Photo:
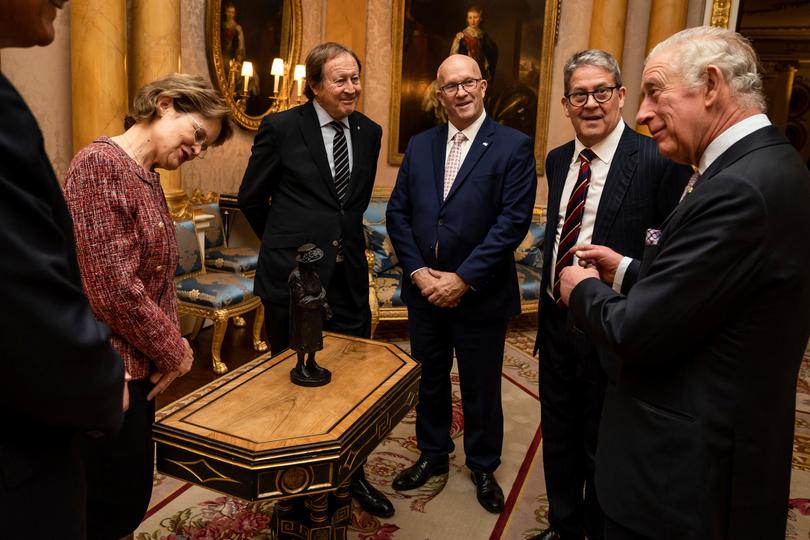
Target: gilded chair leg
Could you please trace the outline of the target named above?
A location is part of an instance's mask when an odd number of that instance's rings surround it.
[[[255,351],[260,352],[265,352],[269,349],[267,343],[261,339],[261,331],[264,324],[264,308],[262,303],[256,309],[253,327],[253,346]]]
[[[233,323],[235,327],[240,328],[241,328],[246,326],[246,322],[244,318],[240,316],[237,316],[233,318]]]
[[[214,373],[218,375],[222,375],[228,371],[228,367],[221,360],[220,354],[222,344],[227,327],[228,321],[228,317],[223,313],[216,313],[213,320],[214,324],[211,353]]]
[[[195,316],[194,321],[194,325],[192,330],[190,336],[189,335],[190,340],[196,340],[205,320],[204,317]]]

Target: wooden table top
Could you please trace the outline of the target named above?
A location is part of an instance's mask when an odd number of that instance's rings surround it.
[[[290,381],[290,371],[296,364],[296,352],[288,350],[275,357],[263,355],[160,410],[154,428],[154,438],[158,444],[159,468],[162,447],[205,458],[209,467],[215,461],[252,470],[275,468],[310,461],[331,461],[341,466],[329,474],[335,479],[346,476],[344,469],[353,469],[390,431],[416,401],[420,368],[418,363],[396,346],[368,340],[325,333],[324,348],[315,355],[318,363],[332,372],[332,382],[323,387],[300,387]]]

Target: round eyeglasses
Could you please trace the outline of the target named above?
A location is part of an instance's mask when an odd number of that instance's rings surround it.
[[[588,102],[589,96],[593,96],[594,100],[599,104],[607,102],[612,98],[613,92],[619,86],[614,86],[610,87],[602,87],[590,92],[577,91],[569,93],[565,97],[569,104],[574,107],[582,107]]]
[[[478,83],[483,79],[467,79],[463,81],[458,83],[451,83],[440,87],[440,91],[444,94],[451,97],[457,95],[459,88],[463,88],[466,92],[470,92],[477,87]]]
[[[194,118],[190,113],[187,113],[187,117],[191,120],[194,128],[194,141],[195,145],[199,145],[200,149],[196,157],[199,159],[204,159],[205,153],[207,152],[208,146],[206,142],[207,136],[206,132],[198,122]]]

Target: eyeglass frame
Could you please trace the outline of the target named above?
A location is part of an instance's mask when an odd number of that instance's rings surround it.
[[[565,95],[564,96],[569,105],[576,108],[580,108],[586,106],[591,96],[597,104],[604,104],[611,100],[615,91],[621,88],[620,84],[609,87],[601,87],[589,92],[581,91],[571,92]],[[585,100],[581,105],[577,105],[572,102],[571,97],[576,94],[585,95]],[[601,101],[596,97],[596,93],[609,89],[609,95],[605,99]]]
[[[452,97],[458,94],[459,88],[464,88],[465,92],[469,93],[476,88],[481,81],[485,79],[481,78],[472,78],[470,79],[466,79],[458,83],[450,83],[443,86],[439,88],[440,93],[441,92],[448,97]],[[464,86],[469,84],[472,83],[472,85],[469,89]],[[451,94],[451,89],[453,89]]]
[[[194,128],[194,143],[200,146],[200,150],[196,156],[196,158],[200,159],[204,159],[204,156],[207,151],[208,147],[207,140],[207,134],[203,127],[198,123],[190,113],[186,112],[186,114],[191,121]],[[202,135],[202,140],[200,140],[200,132]]]

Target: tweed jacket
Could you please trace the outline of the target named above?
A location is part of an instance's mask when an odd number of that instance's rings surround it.
[[[75,155],[66,176],[64,191],[73,219],[82,282],[95,315],[112,329],[111,343],[121,356],[132,379],[147,378],[153,370],[164,372],[173,371],[182,361],[185,349],[179,329],[173,278],[178,260],[174,227],[157,174],[143,169],[109,138],[101,137]]]

